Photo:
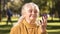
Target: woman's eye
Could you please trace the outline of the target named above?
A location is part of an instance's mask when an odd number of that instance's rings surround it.
[[[37,10],[35,10],[34,13],[37,13]]]
[[[32,10],[29,10],[30,13],[32,13]]]
[[[31,12],[37,13],[37,10],[29,10],[29,13],[33,13]]]

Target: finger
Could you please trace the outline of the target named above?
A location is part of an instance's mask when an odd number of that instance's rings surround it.
[[[43,22],[46,23],[47,21],[48,20],[44,18],[46,17],[42,17]]]
[[[40,20],[41,25],[44,25],[43,20]]]

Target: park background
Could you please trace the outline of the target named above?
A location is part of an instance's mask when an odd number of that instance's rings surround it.
[[[18,20],[21,15],[21,9],[22,7],[25,3],[32,2],[36,3],[39,6],[39,9],[40,9],[40,17],[38,18],[39,19],[41,18],[42,14],[44,14],[44,13],[47,14],[48,17],[48,23],[47,23],[47,32],[48,32],[48,34],[60,34],[60,0],[0,0],[0,34],[9,34],[10,33],[10,30],[14,24],[17,23]],[[13,14],[11,18],[12,19],[12,24],[9,22],[8,25],[6,25],[7,17],[6,13],[7,13],[7,8],[9,8]],[[13,24],[13,25],[12,25]]]

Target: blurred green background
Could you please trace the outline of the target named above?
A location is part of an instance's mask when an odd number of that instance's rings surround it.
[[[38,19],[40,19],[44,13],[47,14],[48,17],[48,23],[47,23],[47,32],[48,32],[48,34],[60,34],[60,0],[0,0],[0,34],[9,34],[10,33],[10,30],[14,24],[18,22],[17,22],[20,16],[21,16],[21,9],[22,7],[25,3],[33,2],[39,6],[39,9],[40,9],[40,14],[39,15],[41,16]],[[11,18],[12,19],[12,24],[9,22],[8,25],[6,25],[7,24],[6,21],[7,21],[7,15],[6,14],[7,13],[7,8],[9,8],[13,14]],[[13,25],[12,25],[13,24]]]

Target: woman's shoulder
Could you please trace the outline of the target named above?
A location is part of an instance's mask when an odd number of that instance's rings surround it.
[[[13,25],[12,29],[21,28],[23,24],[22,23],[24,19],[23,17],[20,17],[17,23],[13,24]]]
[[[12,30],[16,29],[21,28],[23,24],[22,23],[22,22],[18,23],[15,23],[11,29],[14,29]]]
[[[18,28],[19,28],[19,24],[14,24],[11,29],[14,30]]]
[[[19,30],[20,32],[21,28],[19,24],[17,24],[11,28],[10,32],[11,34],[15,33],[16,34]]]

